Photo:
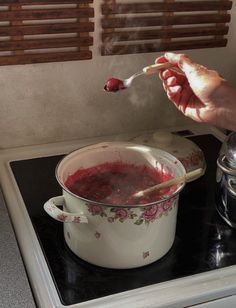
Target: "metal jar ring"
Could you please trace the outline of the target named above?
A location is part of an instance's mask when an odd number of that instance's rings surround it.
[[[221,154],[217,160],[217,164],[220,169],[224,172],[230,175],[235,176],[236,176],[236,169],[231,168],[228,166],[227,166],[225,162],[226,158],[224,154],[222,156]]]

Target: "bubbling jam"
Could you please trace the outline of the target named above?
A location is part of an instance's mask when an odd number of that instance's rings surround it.
[[[138,192],[172,178],[171,174],[164,173],[150,166],[144,165],[127,164],[119,161],[115,162],[109,162],[88,168],[78,170],[72,175],[67,178],[65,185],[71,192],[79,196],[92,201],[102,202],[106,204],[119,205],[145,204],[159,200],[163,194],[168,195],[175,191],[176,187],[167,188],[138,199],[132,196]]]
[[[108,92],[116,92],[120,90],[126,89],[125,85],[124,85],[123,81],[116,78],[112,78],[114,77],[110,78],[106,81],[105,87],[104,85],[104,90]]]

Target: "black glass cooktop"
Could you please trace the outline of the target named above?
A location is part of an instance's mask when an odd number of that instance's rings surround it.
[[[61,194],[61,189],[57,183],[54,174],[55,167],[62,156],[46,157],[12,162],[11,167],[15,177],[24,201],[56,286],[61,302],[65,305],[70,305],[109,295],[174,279],[236,264],[236,232],[223,222],[216,212],[214,203],[215,187],[216,161],[221,144],[213,135],[203,135],[190,138],[203,150],[207,164],[207,169],[205,175],[199,179],[186,185],[180,196],[176,236],[174,244],[170,251],[160,260],[150,265],[141,268],[126,270],[114,270],[101,268],[88,264],[74,255],[66,245],[63,236],[63,225],[50,217],[43,211],[43,205],[49,198]]]

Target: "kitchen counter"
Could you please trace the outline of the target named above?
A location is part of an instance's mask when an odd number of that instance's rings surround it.
[[[22,308],[32,308],[36,307],[25,270],[24,266],[16,240],[14,233],[1,191],[0,192],[0,308],[9,308],[13,307]]]

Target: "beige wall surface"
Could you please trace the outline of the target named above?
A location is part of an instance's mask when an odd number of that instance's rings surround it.
[[[100,36],[99,19],[95,21],[96,31],[94,35],[93,60],[42,64],[10,66],[0,67],[0,148],[6,148],[25,145],[38,144],[120,133],[153,129],[182,124],[191,121],[187,119],[168,101],[157,76],[137,78],[130,89],[116,93],[107,93],[103,90],[104,82],[111,76],[122,78],[128,77],[145,66],[153,63],[155,59],[160,53],[113,56],[102,57],[99,53]],[[183,51],[191,56],[194,60],[220,72],[224,76],[236,87],[236,38],[235,33],[236,25],[235,2],[230,25],[229,41],[226,48],[221,48]],[[99,1],[95,1],[97,6]]]

